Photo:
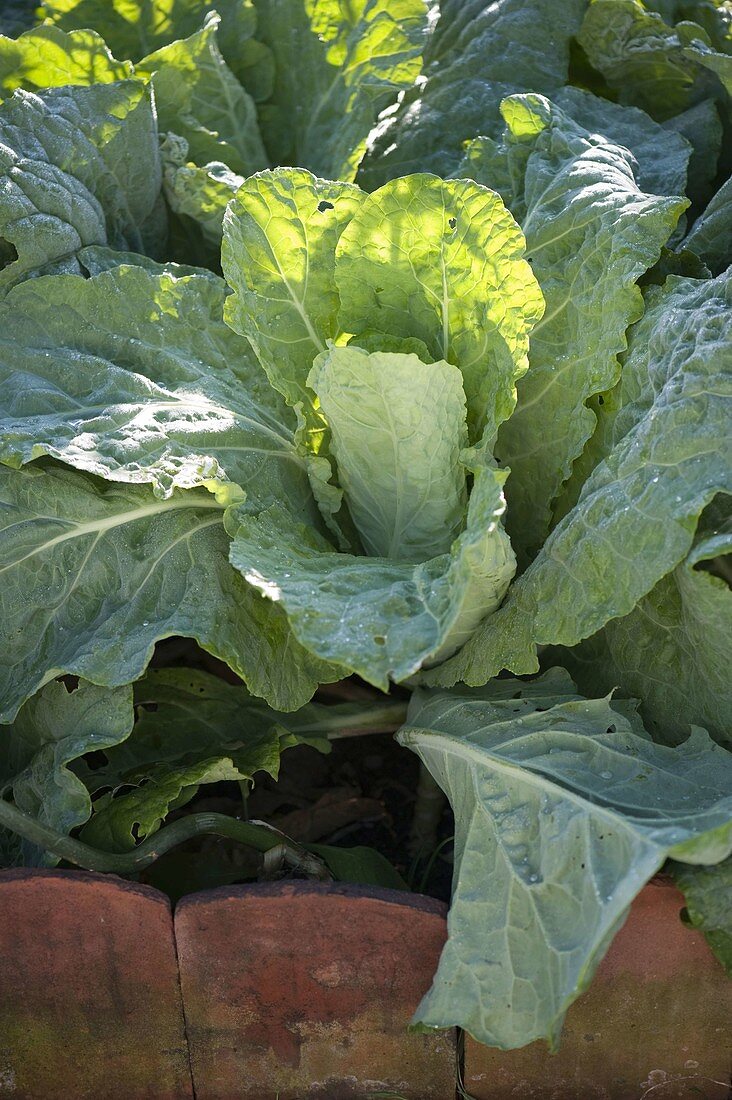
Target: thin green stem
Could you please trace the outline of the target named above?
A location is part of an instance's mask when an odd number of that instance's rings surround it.
[[[237,841],[263,853],[280,846],[287,862],[299,865],[305,864],[311,872],[316,870],[314,861],[323,866],[316,869],[325,877],[330,877],[324,863],[277,831],[218,813],[197,813],[182,818],[164,827],[129,852],[117,853],[98,850],[78,840],[59,833],[28,815],[9,802],[0,799],[0,824],[15,832],[30,842],[64,860],[91,871],[126,875],[139,872],[171,849],[186,841],[203,834],[214,834]]]
[[[331,717],[319,716],[318,720],[306,725],[298,725],[294,727],[298,733],[315,732],[325,733],[329,739],[335,739],[361,735],[367,733],[384,733],[395,732],[405,723],[407,714],[407,702],[397,702],[379,706],[375,706],[355,716],[335,715]]]

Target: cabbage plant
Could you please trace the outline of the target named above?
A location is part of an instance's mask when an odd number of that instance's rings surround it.
[[[652,4],[633,0],[440,0],[231,0],[110,4],[101,0],[46,0],[41,23],[21,5],[10,6],[0,43],[0,637],[0,822],[5,863],[52,864],[60,859],[132,873],[170,845],[210,827],[266,851],[276,840],[260,827],[193,814],[160,828],[206,784],[276,774],[281,753],[296,743],[327,750],[333,731],[400,727],[398,735],[448,796],[455,815],[454,883],[447,947],[415,1021],[427,1027],[463,1026],[480,1041],[510,1049],[541,1037],[556,1045],[567,1008],[586,985],[639,889],[664,866],[678,875],[691,915],[724,963],[732,966],[732,759],[730,755],[729,429],[732,197],[722,139],[731,122],[732,41],[726,4],[712,0]],[[314,874],[392,885],[401,880],[378,854],[285,843],[287,859]],[[234,685],[199,669],[148,667],[157,643],[190,637],[239,677]],[[356,675],[374,688],[370,701],[328,706],[311,700],[319,686]]]

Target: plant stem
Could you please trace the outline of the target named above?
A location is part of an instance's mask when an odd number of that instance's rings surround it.
[[[287,863],[305,868],[319,877],[330,878],[324,862],[278,832],[261,825],[242,821],[223,814],[201,812],[184,817],[166,826],[141,843],[132,851],[121,853],[101,851],[71,837],[59,833],[28,815],[9,802],[0,799],[0,824],[17,833],[25,839],[58,857],[88,870],[126,875],[141,871],[172,848],[195,837],[209,833],[232,839],[263,853],[279,846]]]
[[[373,707],[356,716],[335,714],[330,718],[320,715],[318,720],[308,724],[292,726],[297,733],[322,732],[330,739],[336,739],[372,733],[388,733],[395,732],[404,724],[407,714],[407,702],[397,702]]]

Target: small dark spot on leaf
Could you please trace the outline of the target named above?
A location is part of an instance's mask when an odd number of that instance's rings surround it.
[[[457,220],[455,217],[451,217],[448,221],[448,224],[452,230],[456,229],[457,225]]]
[[[615,724],[610,724],[612,725],[608,726],[606,732],[610,734],[616,732],[616,728],[617,728]]]
[[[326,200],[321,200],[318,205],[318,212],[324,212],[330,209],[334,209],[334,204]]]
[[[600,405],[604,405],[604,397],[601,395],[600,394],[598,398],[598,402]]]
[[[386,644],[386,637],[379,635],[375,635],[373,641],[378,645],[382,646]]]
[[[532,263],[533,261],[533,257],[527,257],[527,262]]]

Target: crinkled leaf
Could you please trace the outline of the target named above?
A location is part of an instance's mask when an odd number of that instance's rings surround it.
[[[33,280],[15,288],[0,306],[0,461],[16,467],[45,454],[109,480],[151,484],[158,496],[169,497],[176,488],[188,488],[218,480],[228,482],[235,496],[240,486],[259,505],[282,499],[308,514],[309,490],[304,461],[295,451],[293,415],[267,384],[247,343],[223,323],[224,283],[215,276],[146,271],[139,267],[121,266],[88,279],[62,275]]]
[[[732,978],[732,857],[719,863],[711,866],[693,866],[671,862],[668,867],[677,884],[684,893],[686,902],[686,919],[689,924],[703,933],[712,950]]]
[[[461,368],[466,397],[471,441],[475,443],[483,431],[489,439],[515,406],[515,379],[526,371],[529,333],[543,312],[543,298],[526,259],[524,236],[497,194],[468,180],[441,180],[425,173],[393,181],[365,199],[343,232],[337,246],[336,281],[341,300],[340,325],[343,332],[381,334],[391,338],[417,338],[425,344],[433,360],[443,359]]]
[[[243,781],[250,777],[245,772],[241,772],[228,757],[219,757],[177,767],[168,765],[150,768],[144,782],[131,791],[104,794],[95,800],[93,817],[81,831],[80,839],[93,847],[108,851],[122,852],[134,848],[138,840],[143,840],[158,830],[168,813],[187,804],[197,794],[200,785],[225,781]]]
[[[12,725],[0,727],[0,796],[11,796],[18,808],[60,833],[68,834],[72,829],[87,821],[91,813],[91,800],[84,784],[69,770],[69,765],[88,752],[107,749],[124,741],[130,733],[133,723],[132,692],[131,687],[104,688],[82,681],[72,693],[60,682],[52,681],[22,707]],[[23,841],[23,863],[33,866],[57,864],[57,858]]]
[[[629,614],[640,599],[688,555],[701,511],[718,492],[732,492],[728,463],[723,461],[728,433],[729,366],[732,352],[728,336],[732,307],[732,272],[707,281],[670,277],[663,287],[649,288],[646,314],[632,329],[623,369],[621,407],[607,432],[608,452],[586,481],[577,503],[552,532],[533,563],[510,590],[507,600],[485,628],[477,632],[458,656],[431,675],[433,682],[448,686],[463,678],[469,683],[484,683],[504,668],[520,673],[537,671],[536,644],[573,645],[595,633],[610,620]]]
[[[459,456],[467,441],[465,402],[460,371],[443,361],[425,365],[414,354],[368,353],[355,347],[332,348],[318,357],[307,382],[317,395],[332,434],[331,450],[337,462],[338,477],[349,504],[350,512],[368,555],[418,563],[447,552],[462,527],[467,499],[465,471]]]
[[[212,161],[223,161],[232,171],[247,175],[265,168],[267,161],[259,132],[254,102],[241,86],[224,61],[217,45],[218,16],[210,15],[202,28],[189,37],[162,47],[135,65],[136,73],[149,74],[154,88],[160,129],[172,131],[187,140],[190,159],[200,166]]]
[[[724,578],[705,568],[732,551],[728,498],[718,510],[726,510],[726,517],[714,515],[714,502],[705,512],[699,527],[704,529],[681,564],[660,580],[626,617],[611,620],[603,630],[559,659],[568,661],[582,689],[588,692],[608,691],[618,686],[624,694],[639,697],[645,722],[657,741],[672,744],[687,735],[691,724],[701,723],[718,742],[731,744],[732,685],[729,674],[729,654],[732,649],[732,593]]]
[[[327,341],[336,337],[339,300],[334,279],[335,251],[338,238],[364,197],[354,185],[319,180],[303,169],[281,169],[261,173],[246,181],[228,208],[224,222],[222,262],[225,277],[234,292],[226,301],[224,315],[229,326],[249,339],[273,387],[284,395],[289,405],[304,404],[308,422],[320,434],[323,429],[322,418],[313,405],[313,393],[307,389],[306,380],[316,355],[325,349]]]
[[[411,88],[420,72],[426,13],[422,0],[257,0],[258,36],[273,51],[275,66],[274,90],[268,106],[262,115],[264,140],[274,164],[301,165],[326,178],[353,180],[370,131],[380,111],[394,101],[400,89]]]
[[[642,108],[660,122],[721,91],[714,76],[706,66],[711,55],[713,64],[720,55],[709,49],[706,62],[695,40],[706,38],[704,30],[692,23],[682,23],[673,28],[667,25],[658,13],[647,10],[641,0],[592,0],[585,16],[578,39],[590,62],[604,77],[623,103],[630,103]]]
[[[695,208],[708,201],[714,189],[723,137],[723,128],[719,111],[713,100],[706,99],[683,112],[663,122],[663,128],[670,133],[676,133],[691,144],[692,152],[688,169],[688,180],[685,191]],[[683,217],[680,221],[680,228],[685,228]]]
[[[559,669],[532,683],[513,682],[514,698],[506,698],[506,681],[463,698],[459,693],[416,693],[398,740],[417,753],[453,803],[456,821],[454,885],[447,940],[432,988],[417,1010],[415,1021],[431,1027],[462,1026],[480,1042],[511,1050],[541,1037],[556,1045],[566,1010],[589,981],[636,894],[671,854],[687,862],[717,862],[732,848],[732,757],[698,728],[684,744],[674,749],[657,746],[607,699],[583,700]]]
[[[75,254],[86,245],[99,244],[142,252],[154,250],[160,240],[160,225],[155,216],[160,191],[161,173],[156,126],[149,89],[139,81],[122,81],[109,84],[51,89],[40,95],[19,90],[0,106],[0,239],[12,245],[18,257],[0,269],[0,295],[39,269],[79,272]]]
[[[383,113],[369,140],[369,146],[358,180],[369,191],[387,180],[409,172],[430,170],[442,175],[451,174],[462,157],[463,143],[479,134],[500,134],[499,104],[505,96],[522,90],[549,94],[566,82],[571,38],[578,31],[586,4],[584,0],[564,0],[559,4],[549,0],[442,0],[435,29],[425,49],[425,76],[404,93],[395,107]]]
[[[512,417],[500,429],[496,453],[512,471],[507,486],[508,528],[521,561],[531,560],[542,544],[550,527],[551,505],[595,427],[595,415],[585,404],[592,395],[610,389],[619,375],[618,354],[626,348],[626,328],[641,316],[644,300],[635,282],[656,261],[686,203],[684,199],[643,194],[633,176],[634,161],[623,147],[583,128],[541,96],[511,96],[501,107],[507,123],[505,154],[513,184],[512,208],[522,225],[531,266],[546,298],[546,312],[532,332],[528,373],[518,381],[518,405]],[[489,184],[491,160],[496,155],[492,146],[487,170],[483,172],[475,154],[471,159],[471,171],[483,183]]]
[[[313,529],[296,523],[281,507],[273,506],[256,517],[236,508],[227,514],[227,527],[232,534],[231,559],[249,583],[283,608],[295,636],[307,650],[387,690],[389,678],[401,682],[424,664],[440,660],[454,652],[500,602],[515,570],[515,560],[500,520],[504,506],[501,487],[506,475],[483,464],[477,456],[472,459],[475,477],[464,530],[448,553],[419,564],[339,553]]]
[[[252,696],[243,684],[229,684],[220,677],[200,670],[184,668],[150,669],[134,686],[134,701],[138,713],[132,737],[106,752],[106,762],[101,766],[76,765],[74,769],[93,794],[101,788],[142,781],[156,768],[194,763],[225,756],[241,771],[250,775],[258,768],[276,777],[282,748],[316,739],[318,731],[327,751],[330,747],[323,734],[339,720],[344,723],[352,715],[353,705],[343,714],[343,708],[308,704],[291,715],[275,711],[262,700]]]
[[[244,182],[243,178],[230,170],[225,163],[213,162],[199,166],[188,160],[188,143],[176,135],[168,134],[161,147],[163,162],[163,191],[170,210],[183,220],[189,230],[193,228],[200,234],[202,245],[208,251],[209,267],[217,266],[220,257],[224,214],[228,203]]]
[[[117,55],[136,60],[169,44],[193,35],[212,12],[217,12],[221,18],[219,44],[226,62],[237,78],[257,101],[267,99],[271,93],[274,75],[271,51],[262,43],[253,38],[256,26],[256,13],[251,0],[167,0],[44,0],[45,13],[57,25],[68,30],[92,26],[99,31]]]
[[[244,43],[254,33],[256,17],[251,0],[148,0],[42,0],[42,7],[47,18],[64,30],[70,30],[94,27],[103,37],[116,56],[136,60],[178,39],[184,39],[198,30],[206,16],[212,11],[217,11],[223,18],[223,36],[228,46]]]
[[[212,274],[210,270],[201,267],[180,264],[170,261],[160,263],[145,255],[138,253],[120,251],[103,246],[90,246],[79,251],[77,258],[85,277],[91,277],[123,267],[129,266],[142,269],[156,276],[166,275],[181,278],[189,276],[203,276],[210,280]]]
[[[694,36],[692,41],[683,50],[684,57],[693,61],[715,75],[722,86],[727,96],[732,96],[732,57],[728,54],[719,52],[709,47],[705,42],[698,39]]]
[[[637,186],[641,191],[656,195],[682,195],[686,192],[688,164],[691,152],[690,139],[654,121],[646,112],[631,106],[618,104],[575,87],[567,86],[559,91],[552,101],[569,117],[591,135],[600,135],[614,145],[627,148],[633,155],[637,164],[630,163]],[[717,134],[717,152],[722,133]]]
[[[682,21],[692,21],[704,29],[713,45],[717,48],[729,52],[732,45],[732,11],[728,0],[645,0],[645,6],[659,13],[667,23],[672,24]]]
[[[167,500],[156,499],[147,488],[108,484],[72,470],[34,465],[21,471],[0,468],[0,601],[0,647],[6,656],[0,668],[0,715],[9,722],[20,705],[46,681],[64,671],[80,675],[102,685],[115,686],[137,679],[148,663],[157,640],[173,635],[195,637],[202,647],[227,662],[253,690],[281,710],[298,708],[311,696],[317,684],[332,678],[332,669],[308,655],[293,639],[282,611],[248,587],[227,561],[228,541],[221,522],[221,505],[205,490],[178,491]]]
[[[690,231],[683,243],[683,247],[692,251],[708,264],[714,274],[720,273],[728,267],[732,256],[732,178],[724,183]]]
[[[27,31],[17,39],[0,37],[0,92],[7,96],[17,88],[33,91],[64,85],[89,85],[121,80],[132,75],[132,64],[114,59],[103,39],[94,30],[86,29],[67,33],[52,24],[44,24]]]

